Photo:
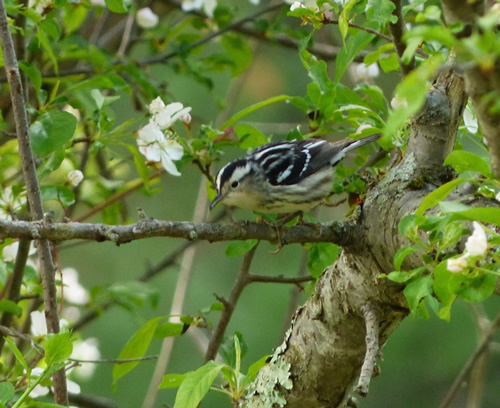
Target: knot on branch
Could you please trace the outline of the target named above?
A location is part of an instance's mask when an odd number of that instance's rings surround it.
[[[101,242],[104,241],[109,240],[116,243],[119,243],[120,236],[119,234],[115,232],[115,228],[114,227],[104,226],[100,226],[97,231],[98,235],[97,241]]]

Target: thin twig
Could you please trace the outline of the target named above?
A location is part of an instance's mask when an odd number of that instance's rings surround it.
[[[404,77],[411,72],[416,66],[415,59],[413,56],[408,64],[404,63],[401,59],[406,49],[406,46],[403,40],[403,35],[404,31],[405,23],[402,12],[402,7],[401,0],[392,0],[392,2],[395,6],[392,15],[398,18],[395,23],[389,23],[389,27],[394,45],[395,47],[401,72]]]
[[[241,294],[246,285],[250,284],[249,275],[250,275],[249,270],[258,245],[254,246],[244,257],[240,269],[237,275],[229,296],[228,299],[224,301],[224,308],[217,326],[210,339],[208,347],[205,356],[205,362],[215,359],[223,338],[225,332],[235,308]]]
[[[500,312],[496,317],[494,321],[490,324],[489,329],[485,332],[484,336],[474,352],[470,357],[460,372],[443,400],[439,406],[439,408],[448,408],[453,401],[461,387],[462,384],[471,371],[479,357],[485,352],[494,335],[500,327]]]
[[[117,364],[121,364],[140,361],[147,361],[154,360],[158,359],[158,355],[150,355],[152,356],[147,356],[135,358],[121,359],[98,359],[94,360],[78,359],[69,358],[68,360],[72,362],[80,363],[103,364],[112,363]]]
[[[31,244],[32,241],[28,239],[21,239],[19,242],[18,250],[14,267],[10,280],[10,285],[8,295],[8,300],[17,303],[20,297],[20,291],[24,274],[24,271],[28,257]],[[5,311],[2,315],[0,322],[0,326],[10,327],[12,322],[13,317],[12,313]],[[0,355],[5,341],[4,337],[0,337]]]
[[[197,246],[190,246],[185,250],[182,262],[171,308],[169,315],[181,315],[190,275],[192,271]],[[169,362],[175,339],[175,337],[166,337],[163,342],[159,358],[151,381],[143,403],[142,408],[152,408],[155,403],[158,389]],[[204,178],[200,184],[195,208],[193,218],[194,222],[201,222],[206,218],[208,202],[206,192],[205,183]]]
[[[125,27],[123,31],[122,39],[118,50],[116,54],[118,58],[123,58],[125,54],[129,44],[133,26],[135,14],[133,13],[129,13],[126,19]]]
[[[4,1],[0,0],[0,40],[9,87],[18,141],[18,150],[22,165],[23,172],[31,214],[34,220],[42,220],[44,215],[41,196],[29,134],[29,124],[26,110],[21,78],[5,8]],[[38,255],[40,263],[46,320],[48,333],[59,333],[59,318],[57,310],[57,304],[55,278],[49,242],[45,239],[40,239],[38,243]],[[65,375],[64,370],[58,370],[53,376],[55,403],[62,405],[67,405],[68,401]]]
[[[363,307],[362,311],[366,327],[366,335],[365,339],[366,343],[366,351],[357,386],[355,390],[360,395],[364,397],[368,394],[369,387],[376,363],[376,359],[379,352],[379,323],[376,311],[371,305],[367,304]]]
[[[271,276],[261,275],[249,274],[249,282],[273,283],[288,284],[292,284],[300,286],[301,282],[302,283],[308,282],[316,280],[311,276],[288,277],[280,276]]]

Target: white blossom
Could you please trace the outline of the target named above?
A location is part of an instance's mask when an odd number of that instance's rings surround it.
[[[3,248],[2,255],[4,261],[14,263],[16,259],[19,246],[19,242],[17,241],[9,245],[7,245]],[[29,249],[28,256],[34,255],[36,253],[36,249],[33,245],[33,242],[32,242]]]
[[[30,329],[32,336],[36,337],[43,336],[47,335],[47,327],[46,322],[45,313],[41,311],[34,311],[30,313],[31,323],[31,327]],[[68,322],[64,319],[60,319],[59,322],[60,328],[68,326]]]
[[[405,98],[402,98],[398,96],[395,96],[391,101],[391,107],[394,109],[404,108],[408,106],[408,104]]]
[[[153,114],[153,119],[157,124],[159,128],[163,130],[169,128],[178,120],[182,118],[191,111],[191,107],[184,107],[182,103],[178,102],[167,104],[164,108]]]
[[[357,128],[356,133],[357,135],[361,134],[363,130],[373,128],[373,126],[369,124],[363,124],[361,125]]]
[[[81,118],[81,114],[79,110],[68,104],[67,104],[63,107],[63,111],[64,111],[73,115],[77,120],[77,122],[80,122]]]
[[[471,133],[477,133],[478,129],[478,124],[476,116],[474,114],[469,107],[470,106],[467,106],[463,113],[463,116],[464,124],[467,130]]]
[[[458,258],[451,258],[447,260],[447,268],[450,272],[455,273],[461,273],[467,266],[467,258],[466,256],[462,256]]]
[[[258,5],[260,4],[260,0],[249,0],[250,3],[254,5]]]
[[[305,7],[301,2],[297,1],[296,1],[292,3],[290,7],[290,11],[293,12],[295,9],[300,8],[305,8]]]
[[[495,199],[500,202],[500,191],[496,194]]]
[[[137,143],[140,151],[149,161],[160,162],[167,172],[178,177],[180,174],[173,162],[182,158],[183,154],[183,147],[177,142],[171,139],[167,139],[156,123],[156,122],[150,120],[149,124],[140,129],[139,128]]]
[[[84,178],[84,177],[83,173],[79,170],[73,170],[68,173],[67,178],[68,182],[74,187],[76,187],[81,183]]]
[[[217,5],[217,0],[183,0],[181,7],[183,11],[187,12],[195,10],[199,10],[203,9],[207,16],[212,17],[215,9]]]
[[[477,256],[482,255],[486,252],[487,248],[487,237],[486,233],[482,227],[478,222],[474,221],[473,224],[473,232],[471,236],[467,240],[465,245],[466,249],[466,253],[471,256]]]
[[[90,2],[93,6],[98,7],[106,7],[105,0],[90,0]]]
[[[155,27],[158,23],[159,21],[159,17],[148,7],[143,8],[139,9],[136,15],[136,20],[138,25],[143,28],[151,28]]]
[[[46,9],[53,7],[53,1],[51,0],[30,0],[28,4],[30,8],[36,7],[35,8],[37,12],[37,13],[42,14],[44,13]]]
[[[76,269],[72,268],[64,268],[62,271],[63,282],[64,286],[64,298],[70,302],[76,304],[82,305],[86,304],[89,300],[89,295],[86,289],[79,283],[78,278],[78,273]]]
[[[82,341],[78,341],[73,344],[73,350],[71,358],[75,359],[84,360],[99,360],[101,356],[98,346],[98,340],[95,338],[89,338]],[[78,377],[85,380],[91,378],[95,371],[96,365],[91,363],[80,363],[82,364],[74,368],[73,373]]]
[[[15,197],[13,192],[12,187],[8,186],[9,187],[5,187],[0,196],[0,218],[7,219],[11,218],[11,214],[17,212],[21,211],[23,207],[26,203],[26,197],[25,193],[20,194]]]
[[[354,72],[356,79],[360,82],[365,82],[370,80],[379,76],[380,71],[377,62],[367,66],[365,63],[354,64]]]

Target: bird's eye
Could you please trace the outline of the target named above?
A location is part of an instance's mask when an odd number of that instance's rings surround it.
[[[239,182],[237,181],[233,181],[231,184],[231,188],[235,189],[239,186]]]

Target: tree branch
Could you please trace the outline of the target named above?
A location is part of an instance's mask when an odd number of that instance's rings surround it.
[[[48,223],[44,221],[16,221],[0,220],[0,240],[7,237],[16,238],[45,239],[56,242],[76,239],[91,240],[99,242],[110,241],[119,244],[127,243],[135,240],[156,237],[164,237],[179,238],[191,240],[206,240],[210,242],[255,239],[277,242],[279,237],[283,245],[310,242],[331,242],[345,247],[350,245],[355,241],[358,231],[357,226],[349,221],[341,222],[334,221],[315,225],[306,224],[280,228],[279,235],[276,227],[261,223],[243,221],[232,223],[197,223],[178,221],[161,221],[150,218],[128,225],[114,225],[71,222],[63,223]]]
[[[401,0],[392,0],[392,2],[395,6],[392,15],[398,18],[395,23],[389,23],[389,27],[398,58],[400,69],[403,76],[405,76],[411,72],[416,67],[414,56],[408,64],[404,63],[401,59],[405,51],[406,46],[402,39],[404,31],[404,26],[405,22],[402,13],[402,9]]]
[[[205,356],[205,362],[215,359],[223,337],[239,298],[245,286],[249,284],[249,269],[257,248],[257,244],[253,249],[244,256],[240,269],[227,300],[223,301],[224,308],[215,331],[211,336]]]
[[[10,32],[4,1],[0,0],[0,40],[9,87],[18,141],[18,150],[21,161],[30,209],[34,220],[42,220],[44,215],[41,197],[29,134],[29,124],[26,109],[21,78],[12,38]],[[46,320],[48,333],[59,333],[59,322],[56,293],[55,276],[50,247],[50,242],[41,238],[38,242],[38,255],[40,263]],[[55,398],[56,404],[67,405],[68,401],[65,375],[64,370],[58,370],[53,376]]]

